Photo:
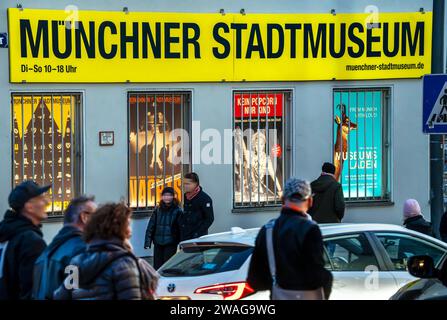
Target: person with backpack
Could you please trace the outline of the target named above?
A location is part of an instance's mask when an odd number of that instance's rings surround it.
[[[312,197],[310,184],[306,181],[292,178],[286,182],[282,199],[283,206],[279,218],[270,221],[267,225],[262,227],[256,239],[255,246],[250,262],[247,280],[250,287],[256,291],[271,290],[271,300],[318,300],[327,299],[330,295],[332,283],[332,274],[325,269],[323,240],[321,232],[317,224],[309,219],[306,214],[307,210],[312,206]]]
[[[3,220],[0,224],[0,300],[8,300],[31,299],[33,282],[33,269],[35,261],[39,257],[46,247],[41,228],[41,222],[47,218],[46,209],[49,203],[49,199],[46,193],[52,186],[40,186],[33,181],[28,180],[21,183],[12,190],[9,196],[8,201],[10,208],[5,214]]]
[[[179,202],[172,187],[165,187],[162,192],[161,200],[151,217],[147,227],[144,246],[146,249],[151,247],[152,243],[154,243],[154,268],[157,269],[159,268],[176,253],[180,237],[179,220],[182,214],[182,210],[179,206]]]
[[[34,268],[33,293],[33,299],[40,300],[49,300],[53,298],[54,291],[62,284],[65,277],[66,268],[69,264],[71,259],[85,250],[86,245],[82,238],[84,228],[90,217],[95,211],[97,207],[93,197],[79,196],[71,201],[64,213],[64,226],[45,250],[39,257],[36,262]]]
[[[145,298],[145,291],[144,278],[140,269],[140,263],[133,253],[128,243],[132,233],[131,228],[131,209],[123,204],[110,203],[102,206],[92,215],[84,230],[84,239],[87,244],[86,251],[74,257],[70,263],[70,267],[76,270],[72,275],[68,275],[64,282],[55,292],[53,298],[57,300],[139,300]]]

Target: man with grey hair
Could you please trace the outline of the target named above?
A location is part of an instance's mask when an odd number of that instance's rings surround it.
[[[81,196],[72,200],[65,211],[64,216],[64,226],[55,237],[51,243],[39,257],[36,261],[34,268],[33,299],[41,300],[52,299],[53,293],[63,282],[66,276],[65,271],[72,258],[85,250],[86,245],[82,238],[84,228],[89,219],[89,216],[96,211],[97,206],[93,197]]]
[[[309,219],[307,211],[312,205],[312,194],[309,182],[295,178],[291,178],[286,182],[282,199],[282,209],[279,217],[271,221],[266,225],[262,227],[257,237],[248,272],[247,282],[255,291],[271,290],[271,299],[327,299],[330,294],[332,283],[332,274],[325,269],[323,239],[318,225]]]

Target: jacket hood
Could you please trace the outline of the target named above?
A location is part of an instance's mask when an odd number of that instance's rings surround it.
[[[18,234],[27,231],[34,231],[42,237],[43,235],[42,231],[41,231],[39,226],[35,226],[30,220],[21,214],[15,212],[11,210],[7,210],[5,214],[2,222],[0,222],[0,242],[8,241],[13,237]]]
[[[99,239],[97,240],[93,240],[88,244],[86,252],[83,253],[73,258],[71,264],[78,266],[79,276],[79,282],[81,286],[85,286],[91,284],[97,276],[98,276],[108,267],[110,263],[118,257],[128,254],[131,255],[130,251],[125,248],[123,243],[120,239],[103,240]]]
[[[312,192],[322,193],[329,189],[334,182],[338,182],[332,176],[328,175],[321,175],[319,178],[311,183]]]
[[[70,225],[65,225],[59,232],[55,237],[49,246],[47,250],[50,252],[52,252],[58,248],[68,240],[75,237],[82,237],[82,231],[79,229],[75,227]]]

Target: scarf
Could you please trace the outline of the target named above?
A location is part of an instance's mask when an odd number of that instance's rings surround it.
[[[190,201],[191,200],[201,191],[201,187],[199,185],[191,192],[189,192],[185,193],[186,198]]]

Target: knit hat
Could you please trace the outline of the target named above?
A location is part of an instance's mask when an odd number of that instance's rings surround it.
[[[420,206],[417,200],[413,199],[409,199],[405,201],[403,209],[403,213],[404,219],[406,219],[417,216],[422,215]]]
[[[164,193],[169,193],[173,195],[175,194],[174,189],[171,187],[165,187],[162,191],[162,195],[166,194]]]
[[[307,181],[295,178],[291,177],[293,178],[288,179],[286,182],[283,195],[284,199],[291,200],[297,202],[304,201],[308,199],[312,194],[310,183]]]

